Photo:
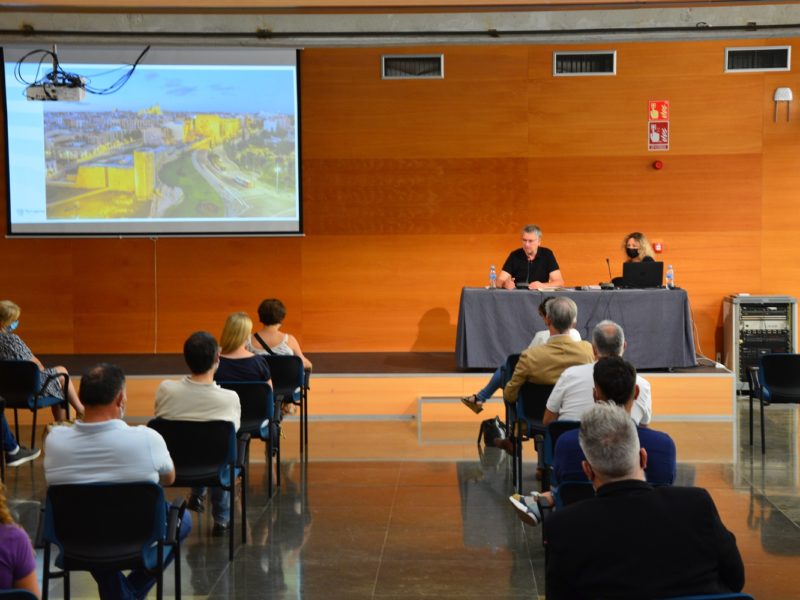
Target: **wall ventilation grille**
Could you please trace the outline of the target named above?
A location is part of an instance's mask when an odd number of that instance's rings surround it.
[[[382,79],[444,79],[444,55],[382,55]]]
[[[789,71],[791,67],[790,46],[771,47],[726,48],[725,67],[725,72],[783,71]]]
[[[616,75],[616,51],[600,51],[596,52],[553,52],[553,76],[560,76]]]

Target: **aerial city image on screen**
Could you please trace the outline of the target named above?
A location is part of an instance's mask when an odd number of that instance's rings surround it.
[[[105,96],[89,96],[83,103],[49,102],[44,108],[47,219],[142,219],[297,218],[296,165],[297,158],[294,72],[286,70],[167,68],[139,68],[121,91]]]

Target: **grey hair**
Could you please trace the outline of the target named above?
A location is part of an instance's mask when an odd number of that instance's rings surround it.
[[[592,342],[599,356],[603,357],[622,356],[625,342],[624,332],[620,325],[610,320],[603,320],[594,327],[592,334]]]
[[[542,237],[542,231],[537,225],[533,224],[528,224],[522,228],[522,233],[534,234],[536,235],[540,241]]]
[[[552,325],[558,332],[563,333],[570,329],[575,323],[577,319],[577,305],[571,298],[564,296],[560,296],[547,303],[546,308],[546,314]]]
[[[596,402],[589,410],[582,415],[579,436],[579,444],[593,470],[610,479],[619,479],[634,475],[639,464],[639,454],[640,446],[635,424],[624,408],[605,402]]]

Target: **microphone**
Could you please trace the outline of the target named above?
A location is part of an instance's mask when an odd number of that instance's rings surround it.
[[[609,289],[614,290],[614,285],[610,282],[613,278],[611,274],[610,265],[610,260],[607,256],[606,260],[609,276],[609,282],[601,282],[599,285],[601,289]]]

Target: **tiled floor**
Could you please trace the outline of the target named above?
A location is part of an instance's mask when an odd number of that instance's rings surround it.
[[[493,449],[480,458],[475,445],[476,424],[428,424],[418,429],[416,422],[310,423],[310,461],[305,465],[297,460],[296,427],[287,423],[281,491],[270,502],[267,498],[264,463],[251,465],[247,544],[237,545],[234,563],[227,563],[227,538],[211,537],[208,513],[196,519],[194,529],[185,543],[182,558],[183,598],[403,599],[414,598],[535,598],[543,592],[543,568],[540,530],[522,525],[506,501],[510,491],[510,465],[506,457]],[[800,597],[800,492],[797,413],[795,407],[768,407],[768,450],[763,460],[758,445],[752,461],[748,445],[746,404],[740,404],[739,425],[715,423],[655,423],[674,437],[678,446],[679,483],[708,487],[727,526],[735,533],[746,564],[746,590],[760,600],[788,600]],[[44,485],[41,459],[8,472],[6,483],[14,514],[29,532],[34,532]],[[72,582],[73,598],[95,598],[97,589],[88,574],[75,573]],[[61,584],[51,585],[51,597],[61,598]],[[171,569],[166,578],[167,597],[172,594]],[[532,469],[526,470],[527,487],[533,487]],[[171,498],[185,490],[167,490]]]

